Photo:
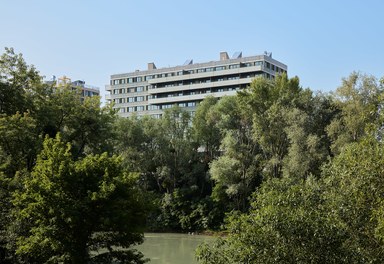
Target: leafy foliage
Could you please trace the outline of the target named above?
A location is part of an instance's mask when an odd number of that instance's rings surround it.
[[[227,227],[230,233],[227,238],[218,240],[212,245],[203,245],[198,249],[197,256],[201,263],[325,263],[349,263],[350,257],[343,247],[343,243],[345,235],[342,224],[335,219],[328,212],[324,205],[324,200],[322,196],[323,188],[315,179],[310,178],[306,180],[295,181],[290,179],[273,179],[266,181],[255,195],[250,213],[241,215],[234,215],[229,218]]]
[[[28,221],[15,222],[13,213],[16,205],[11,202],[16,192],[24,192],[24,184],[31,176],[31,172],[35,170],[38,153],[43,149],[43,139],[47,135],[53,138],[60,132],[62,140],[71,144],[71,153],[73,161],[96,154],[100,155],[106,151],[112,152],[111,140],[114,136],[112,126],[115,121],[115,113],[111,107],[100,107],[100,98],[94,97],[81,102],[79,94],[68,87],[59,88],[43,82],[42,78],[34,67],[27,65],[21,54],[15,54],[14,49],[6,49],[5,53],[0,57],[0,195],[1,199],[0,222],[0,263],[17,263],[21,260],[15,257],[16,244],[16,236],[29,237],[28,228],[30,227]],[[35,256],[26,256],[30,258]]]
[[[342,148],[347,144],[352,142],[356,142],[362,137],[366,135],[366,131],[373,127],[382,126],[382,121],[379,117],[379,112],[382,104],[383,94],[383,86],[379,83],[375,77],[353,72],[350,76],[342,80],[342,84],[336,91],[334,95],[336,107],[339,109],[339,116],[333,120],[327,128],[327,132],[332,140],[332,151],[336,154],[340,153]]]
[[[354,254],[356,259],[354,263],[380,263],[384,261],[382,253],[384,246],[383,242],[380,238],[382,221],[381,214],[384,192],[384,182],[383,178],[384,172],[384,150],[383,143],[370,136],[364,138],[357,143],[353,143],[345,147],[339,156],[338,156],[324,169],[324,176],[327,187],[326,197],[330,208],[344,224],[348,233],[348,237],[345,242]]]
[[[280,177],[284,174],[291,175],[299,170],[303,178],[312,173],[318,173],[318,166],[327,159],[327,145],[328,141],[324,140],[325,134],[324,128],[330,120],[329,113],[325,114],[327,111],[327,104],[319,104],[327,98],[314,97],[310,91],[302,89],[299,84],[299,79],[296,77],[289,79],[285,74],[277,76],[275,80],[269,80],[261,78],[256,78],[247,90],[239,91],[239,97],[240,105],[243,111],[253,113],[252,117],[253,135],[255,142],[259,143],[260,153],[263,159],[262,168],[264,178],[273,177]],[[313,155],[304,154],[306,150],[311,151]],[[303,169],[300,165],[304,160],[306,164]],[[318,156],[313,154],[318,152]]]
[[[109,250],[100,256],[96,254],[95,259],[108,258],[112,260],[127,261],[127,256],[137,254],[125,252],[119,253],[118,247],[126,250],[132,245],[142,242],[142,234],[145,217],[145,206],[138,190],[134,188],[135,179],[134,175],[125,173],[120,165],[119,157],[108,157],[106,153],[99,155],[89,155],[83,159],[73,162],[69,144],[64,144],[58,135],[55,140],[47,138],[44,142],[44,147],[30,176],[25,178],[23,182],[23,189],[16,192],[13,201],[14,205],[15,225],[21,225],[27,227],[17,238],[17,248],[16,252],[22,260],[31,263],[85,263],[92,260],[91,251],[96,252],[103,248]],[[140,258],[135,257],[137,263],[144,263]]]
[[[382,175],[383,162],[383,116],[382,108],[384,80],[355,72],[345,79],[335,93],[325,95],[301,88],[298,77],[290,78],[284,73],[273,79],[256,78],[247,89],[238,92],[237,96],[218,98],[208,97],[200,103],[194,116],[178,107],[166,110],[161,120],[148,117],[117,118],[111,106],[101,107],[98,96],[81,101],[79,94],[68,87],[58,88],[44,82],[36,69],[26,64],[22,56],[7,48],[0,59],[0,263],[103,263],[108,262],[143,263],[143,255],[129,247],[142,240],[143,223],[151,230],[191,231],[221,227],[225,215],[228,237],[199,248],[198,255],[201,263],[382,263],[384,219]],[[152,210],[148,218],[144,219],[149,206]]]
[[[383,239],[383,163],[384,149],[382,143],[373,137],[365,137],[358,143],[353,143],[348,146],[324,168],[321,180],[311,177],[304,180],[288,178],[269,180],[263,183],[260,189],[254,194],[252,206],[248,213],[240,215],[236,214],[228,218],[227,228],[230,233],[227,238],[218,240],[212,245],[201,245],[197,252],[198,259],[202,263],[379,263],[384,262],[382,252],[384,248]]]

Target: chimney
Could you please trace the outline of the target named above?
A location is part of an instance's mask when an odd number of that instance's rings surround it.
[[[152,70],[157,69],[155,64],[152,62],[153,63],[148,63],[148,70]]]
[[[227,60],[229,59],[229,57],[227,53],[228,52],[220,52],[220,61]]]

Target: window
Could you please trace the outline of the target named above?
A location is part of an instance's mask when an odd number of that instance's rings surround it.
[[[187,105],[188,107],[192,107],[196,106],[196,103],[194,102],[188,102]]]
[[[137,106],[136,111],[144,111],[144,106]]]
[[[137,82],[142,82],[142,77],[140,76],[141,77],[137,77]]]
[[[144,96],[138,96],[137,98],[136,96],[136,101],[139,102],[144,101]]]
[[[162,109],[165,109],[172,108],[173,105],[171,104],[164,104],[166,105],[162,105]]]
[[[128,102],[130,103],[134,102],[134,97],[128,97]]]
[[[134,112],[135,111],[135,107],[128,107],[127,110],[129,112]]]
[[[234,65],[230,65],[229,68],[230,69],[235,69],[240,67],[240,65],[238,64],[232,64]]]
[[[149,110],[158,110],[161,108],[157,105],[149,105]]]
[[[218,71],[225,70],[225,66],[219,66],[215,68],[215,71]]]
[[[128,78],[128,83],[133,83],[133,78]]]
[[[142,92],[144,89],[144,87],[142,86],[140,86],[136,88],[136,92]]]

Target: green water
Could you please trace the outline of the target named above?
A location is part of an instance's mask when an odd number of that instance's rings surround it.
[[[195,260],[194,253],[196,248],[200,243],[212,241],[212,237],[200,235],[177,234],[171,233],[145,233],[145,242],[141,245],[137,246],[137,249],[141,251],[146,258],[151,258],[149,263],[154,264],[195,264],[198,262]]]

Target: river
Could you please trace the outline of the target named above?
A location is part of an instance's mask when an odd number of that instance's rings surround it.
[[[171,233],[145,233],[145,238],[144,243],[136,247],[140,251],[143,253],[146,258],[150,258],[150,264],[196,264],[197,262],[195,259],[195,250],[198,245],[203,242],[208,242],[213,240],[213,238],[209,236],[199,235],[177,234]]]

